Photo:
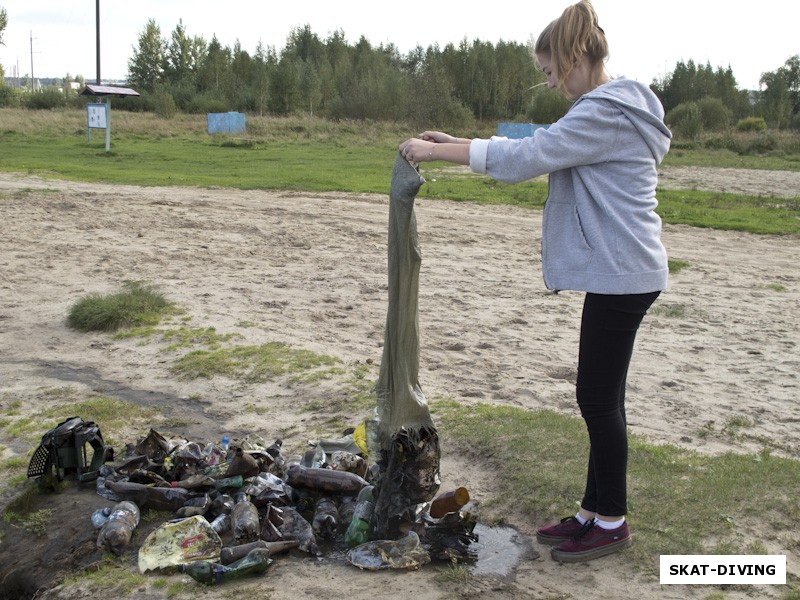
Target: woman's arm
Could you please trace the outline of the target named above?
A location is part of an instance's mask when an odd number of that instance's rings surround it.
[[[412,162],[427,162],[440,160],[465,165],[469,165],[469,151],[471,140],[464,138],[457,138],[441,132],[426,131],[417,138],[408,139],[400,145],[399,150],[406,159]]]

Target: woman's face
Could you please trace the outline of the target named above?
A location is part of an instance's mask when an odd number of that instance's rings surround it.
[[[557,74],[554,73],[550,55],[538,54],[537,59],[540,67],[547,78],[547,84],[550,89],[558,89],[570,100],[574,100],[590,90],[588,69],[585,68],[586,61],[582,58],[565,79],[562,88],[559,88]]]

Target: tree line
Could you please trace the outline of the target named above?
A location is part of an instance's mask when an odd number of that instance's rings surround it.
[[[568,110],[570,103],[546,87],[544,74],[538,69],[532,54],[532,43],[468,41],[443,46],[433,45],[403,54],[392,44],[374,46],[363,36],[352,45],[340,29],[321,39],[308,24],[291,31],[282,50],[259,43],[252,55],[237,42],[231,47],[223,46],[214,35],[210,41],[189,34],[181,20],[167,37],[152,18],[142,30],[128,62],[128,85],[142,94],[139,98],[126,98],[123,108],[152,111],[166,117],[178,111],[199,113],[237,111],[263,115],[309,114],[329,119],[367,119],[401,121],[425,127],[465,128],[476,122],[499,121],[554,122]],[[720,128],[755,120],[775,129],[800,128],[800,56],[795,55],[776,71],[763,73],[760,90],[740,90],[732,70],[680,61],[672,72],[650,84],[663,103],[668,119],[688,132]],[[9,104],[9,93],[0,87],[0,106]]]
[[[211,112],[222,109],[276,115],[304,112],[328,118],[402,120],[426,126],[462,127],[476,120],[523,120],[541,123],[554,122],[568,110],[569,103],[544,85],[545,79],[532,57],[532,43],[466,41],[441,47],[435,45],[401,54],[393,44],[374,46],[362,36],[356,44],[348,44],[343,31],[335,31],[323,40],[307,25],[292,30],[282,51],[259,44],[252,56],[237,43],[231,48],[222,46],[215,37],[208,43],[201,36],[190,36],[181,21],[166,39],[155,22],[149,19],[129,60],[129,84],[144,92],[142,103],[174,103],[176,110]],[[678,119],[684,114],[698,115],[707,128],[721,128],[745,119],[760,118],[772,128],[800,128],[800,56],[792,56],[780,69],[762,74],[760,91],[740,90],[731,69],[680,61],[671,73],[650,84],[669,114]]]

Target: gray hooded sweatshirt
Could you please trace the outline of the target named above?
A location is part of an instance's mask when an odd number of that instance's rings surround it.
[[[657,167],[669,149],[671,134],[663,121],[664,111],[657,97],[646,85],[620,77],[600,86],[576,100],[566,115],[548,128],[537,129],[531,137],[515,140],[499,138],[473,140],[470,146],[470,169],[504,182],[521,182],[549,173],[549,192],[544,211],[542,241],[543,280],[549,289],[586,291],[601,294],[636,294],[666,290],[668,277],[667,256],[661,240],[661,221],[656,212]]]

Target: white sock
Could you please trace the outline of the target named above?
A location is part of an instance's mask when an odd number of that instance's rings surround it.
[[[577,513],[575,516],[576,520],[582,525],[584,525],[587,521],[588,520],[584,518],[579,514],[581,513]]]
[[[625,521],[625,518],[623,517],[616,521],[606,521],[600,520],[595,517],[594,522],[603,529],[608,530],[615,529],[621,527]]]

